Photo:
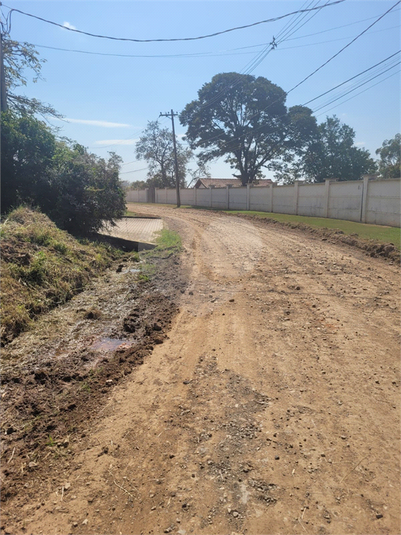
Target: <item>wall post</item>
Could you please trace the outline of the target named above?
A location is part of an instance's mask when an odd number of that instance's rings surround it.
[[[274,201],[273,196],[274,198],[274,189],[276,185],[276,183],[272,183],[270,186],[271,190],[270,201],[270,205],[269,209],[270,213],[273,213],[274,211]]]
[[[372,179],[376,178],[376,175],[363,175],[363,183],[361,201],[361,216],[360,220],[362,223],[366,223],[368,195],[369,188],[368,183],[369,185],[369,180]]]
[[[212,185],[209,186],[210,192],[210,208],[212,208],[213,192],[214,186]]]
[[[299,189],[300,183],[299,181],[295,181],[294,184],[294,199],[295,207],[294,205],[295,211],[295,215],[298,215],[299,194]]]
[[[324,212],[323,217],[328,218],[329,211],[330,193],[330,179],[325,179],[325,199]]]
[[[247,184],[246,187],[246,210],[249,211],[250,209],[250,190],[251,184]]]
[[[226,202],[227,210],[230,210],[230,187],[231,189],[232,185],[227,185],[226,188]]]
[[[193,203],[194,206],[197,206],[197,192],[198,188],[194,187]]]

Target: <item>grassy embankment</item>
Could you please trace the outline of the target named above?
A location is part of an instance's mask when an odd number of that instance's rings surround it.
[[[24,208],[19,208],[11,213],[1,226],[1,258],[2,262],[1,305],[2,312],[1,341],[2,345],[10,341],[29,327],[37,316],[65,302],[82,289],[89,280],[104,270],[123,253],[109,246],[84,240],[79,241],[66,232],[59,229],[44,214]]]
[[[401,235],[400,228],[361,223],[344,220],[302,216],[283,214],[259,212],[257,211],[223,211],[232,214],[242,214],[251,215],[262,218],[268,218],[285,223],[301,223],[308,226],[318,228],[324,228],[342,231],[345,235],[358,235],[361,239],[372,240],[384,243],[391,243],[399,250],[401,246]]]

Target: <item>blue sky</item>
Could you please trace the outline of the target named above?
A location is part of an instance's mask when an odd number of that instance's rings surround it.
[[[256,76],[263,76],[288,91],[325,62],[394,5],[396,1],[347,0],[342,3],[322,9],[307,16],[295,16],[202,40],[179,42],[145,43],[122,42],[95,38],[75,33],[14,12],[12,18],[11,39],[35,44],[42,58],[47,59],[41,72],[45,80],[27,84],[25,95],[50,103],[65,116],[67,123],[52,120],[52,124],[63,127],[59,134],[76,140],[98,155],[107,157],[108,151],[114,151],[124,159],[120,177],[129,181],[146,179],[146,162],[135,160],[135,144],[149,121],[158,119],[159,112],[180,111],[197,96],[197,91],[216,74],[222,72],[244,72],[260,51],[278,35],[284,40],[250,73]],[[6,0],[1,8],[5,15],[12,7],[61,24],[97,34],[138,39],[177,38],[199,36],[283,15],[299,9],[323,5],[327,0],[287,1],[141,1],[18,1]],[[378,68],[310,104],[313,110],[326,105],[314,113],[320,123],[333,113],[356,131],[356,144],[373,152],[383,143],[400,131],[400,66],[391,68],[400,58],[396,56]],[[322,69],[288,95],[287,106],[303,104],[400,50],[400,4]],[[221,160],[209,166],[213,177],[230,177],[233,171]],[[357,83],[377,74],[386,68],[391,69],[348,95],[343,95]],[[49,47],[96,53],[149,57],[119,57],[58,50]],[[176,120],[176,135],[183,136],[186,131]],[[160,118],[162,127],[172,127],[169,118]],[[342,97],[331,105],[327,102],[337,97]]]

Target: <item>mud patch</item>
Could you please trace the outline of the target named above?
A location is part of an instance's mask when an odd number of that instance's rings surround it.
[[[96,282],[91,290],[81,294],[67,306],[44,318],[38,333],[28,333],[15,340],[3,353],[2,396],[3,419],[2,428],[2,468],[3,490],[1,498],[3,502],[22,491],[25,497],[34,496],[42,478],[46,478],[46,458],[59,459],[60,466],[73,459],[75,439],[83,434],[110,394],[110,388],[122,380],[144,361],[156,344],[164,343],[172,321],[178,310],[176,299],[186,287],[185,277],[177,267],[179,259],[174,256],[167,259],[153,258],[156,273],[150,282],[137,281],[135,273],[116,274],[114,268],[100,281]],[[51,326],[54,331],[59,328],[60,336],[47,337],[42,330]],[[102,307],[102,314],[97,316],[87,313]],[[88,308],[84,303],[98,301]],[[103,298],[107,304],[100,303]]]

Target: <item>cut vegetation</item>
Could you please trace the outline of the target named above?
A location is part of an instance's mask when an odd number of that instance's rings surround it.
[[[101,272],[110,265],[112,261],[120,256],[121,252],[109,246],[88,241],[79,241],[66,232],[61,230],[44,214],[25,208],[18,208],[9,215],[1,227],[2,284],[1,289],[2,312],[1,341],[2,345],[6,344],[27,328],[37,316],[69,300],[73,295],[82,290],[91,278]]]

